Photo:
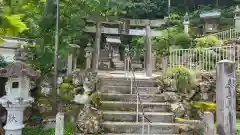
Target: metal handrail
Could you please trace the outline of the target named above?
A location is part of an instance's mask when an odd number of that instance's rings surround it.
[[[137,106],[136,110],[137,108],[136,112],[137,110],[136,118],[136,122],[139,122],[138,118],[139,114],[139,105],[140,103],[142,114],[142,135],[146,134],[145,133],[145,119],[146,119],[148,123],[148,126],[147,135],[151,134],[150,133],[150,123],[152,123],[145,115],[145,113],[142,102],[140,96],[138,89],[138,84],[137,86],[135,72],[133,68],[134,67],[131,67],[131,79],[130,77],[131,81],[131,94],[133,94],[133,83],[136,85],[134,86],[136,91],[137,99]],[[126,63],[128,63],[128,67],[125,67],[126,72],[127,71],[130,71],[129,68],[130,70],[129,65],[129,63],[132,63],[130,57],[127,57],[127,59]]]

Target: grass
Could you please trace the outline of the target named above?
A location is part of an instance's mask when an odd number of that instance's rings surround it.
[[[51,129],[37,128],[24,128],[23,131],[23,135],[55,135],[55,129]],[[76,129],[70,122],[66,122],[64,126],[65,126],[64,131],[64,135],[74,135],[72,134],[76,132]]]

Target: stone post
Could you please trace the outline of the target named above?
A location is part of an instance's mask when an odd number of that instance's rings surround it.
[[[67,73],[68,75],[72,73],[73,65],[73,57],[72,52],[69,52],[68,54],[67,67]]]
[[[156,69],[156,61],[157,57],[156,59],[157,55],[155,51],[153,54],[152,61],[152,70],[155,71]]]
[[[184,29],[184,33],[188,35],[189,35],[189,25],[190,21],[189,23],[189,17],[187,12],[184,17],[184,23],[183,21]]]
[[[56,119],[56,124],[55,131],[55,135],[64,135],[64,113],[59,112],[58,114],[57,112]]]
[[[167,57],[166,56],[162,56],[162,62],[161,60],[162,66],[162,70],[165,71],[166,71],[168,66],[167,67],[168,62],[167,61]]]
[[[213,113],[209,112],[204,112],[203,120],[204,124],[204,135],[214,135],[214,117]]]
[[[234,11],[234,16],[235,24],[235,28],[237,32],[240,32],[240,9],[238,5],[237,5]]]
[[[86,65],[86,69],[92,68],[91,67],[92,52],[93,48],[92,48],[90,43],[88,43],[86,49],[85,47],[85,51]]]
[[[146,70],[145,68],[146,72],[146,76],[151,77],[152,75],[152,43],[151,38],[152,40],[151,31],[150,22],[149,22],[146,27],[146,58],[145,56]]]
[[[220,135],[235,135],[236,133],[236,92],[235,88],[236,80],[236,75],[235,66],[234,62],[227,60],[223,60],[218,62],[217,66],[217,70],[216,91],[216,114],[217,130],[217,134]]]

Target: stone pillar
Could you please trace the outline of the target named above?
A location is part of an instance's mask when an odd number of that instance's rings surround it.
[[[189,17],[187,12],[184,17],[184,23],[183,21],[184,29],[184,33],[188,35],[189,35],[189,25],[190,21],[189,23]]]
[[[213,113],[209,112],[204,112],[203,120],[204,124],[204,135],[214,135],[214,117]]]
[[[96,32],[95,43],[93,56],[92,67],[92,71],[95,72],[97,71],[98,67],[99,63],[98,65],[99,59],[100,49],[101,35],[101,22],[97,22],[96,27]]]
[[[68,75],[72,73],[73,65],[73,56],[72,52],[69,52],[68,54],[67,67],[67,73]]]
[[[93,50],[90,43],[89,42],[86,48],[85,47],[85,51],[86,65],[86,69],[87,69],[91,68],[91,64],[92,54],[92,50]]]
[[[146,27],[146,58],[145,56],[146,70],[145,68],[146,72],[146,76],[151,77],[152,75],[152,43],[151,38],[152,40],[151,31],[150,22],[149,22]]]
[[[0,99],[0,104],[1,102],[2,106],[6,108],[7,112],[7,122],[5,126],[4,125],[5,135],[22,135],[22,129],[24,128],[23,119],[24,117],[23,113],[26,107],[30,106],[30,103],[33,102],[33,98],[26,99],[20,102],[16,100],[17,101],[10,101],[5,97],[4,97]]]
[[[240,32],[240,9],[238,5],[237,5],[234,11],[234,15],[236,16],[234,18],[235,22],[235,28],[237,32]]]
[[[236,80],[236,75],[235,66],[234,62],[227,60],[223,60],[217,63],[217,71],[216,90],[216,114],[217,130],[217,134],[220,135],[235,135],[236,133],[236,92],[235,88]]]

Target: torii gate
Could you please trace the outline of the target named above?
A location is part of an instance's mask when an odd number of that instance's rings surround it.
[[[93,71],[96,71],[98,67],[98,63],[100,50],[100,45],[101,33],[105,34],[120,35],[120,34],[127,35],[142,36],[146,36],[145,51],[144,59],[145,63],[145,67],[146,75],[148,76],[152,76],[152,44],[151,40],[152,36],[159,36],[161,35],[161,31],[157,31],[150,28],[153,27],[159,27],[163,24],[165,24],[165,19],[152,20],[142,19],[121,19],[120,21],[110,22],[96,22],[91,20],[87,20],[87,22],[92,23],[96,23],[96,25],[94,26],[87,26],[86,28],[86,32],[92,33],[96,33],[95,43],[95,47],[93,55],[93,66],[92,64]],[[114,24],[120,26],[119,28],[115,28],[101,27],[101,24]],[[130,28],[131,26],[146,27],[141,29],[137,28],[138,29],[132,29]]]

